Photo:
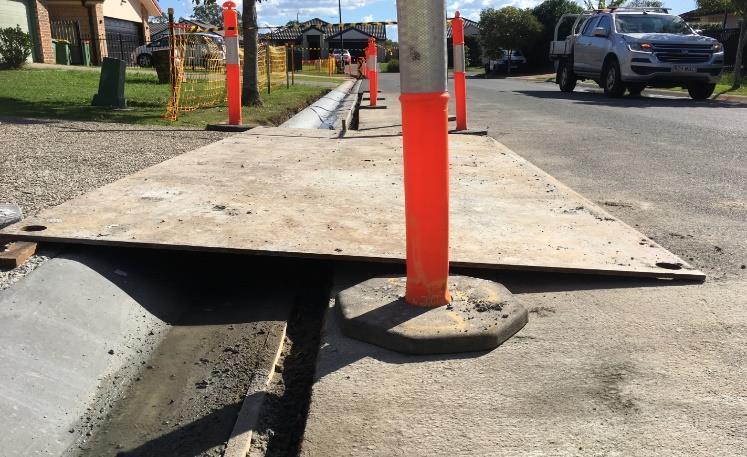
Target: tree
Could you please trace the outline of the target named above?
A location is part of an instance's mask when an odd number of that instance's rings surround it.
[[[737,89],[741,87],[742,83],[742,65],[744,60],[745,50],[745,46],[747,39],[747,0],[697,0],[698,8],[706,11],[719,12],[729,12],[741,16],[741,27],[739,35],[737,50],[735,58],[734,79],[733,78],[732,88]]]
[[[246,106],[260,106],[263,104],[258,89],[258,61],[257,59],[258,43],[257,4],[263,0],[244,0],[242,4],[242,9],[239,18],[244,19],[240,25],[243,31],[243,37],[244,57],[242,81],[242,104]],[[216,0],[191,0],[198,6],[202,3],[206,5],[211,4],[216,4]]]
[[[490,8],[481,11],[479,24],[480,32],[480,41],[487,56],[494,58],[500,57],[504,49],[508,51],[508,71],[510,75],[511,59],[511,50],[524,49],[532,43],[542,31],[542,26],[530,10],[508,6],[497,10]]]
[[[191,18],[197,20],[217,26],[222,29],[223,25],[223,8],[216,2],[214,3],[204,3],[204,4],[195,6]],[[241,26],[241,15],[239,12],[239,26]]]
[[[587,10],[604,9],[609,7],[610,8],[619,7],[625,3],[625,0],[612,0],[608,6],[604,0],[598,0],[597,6],[594,5],[593,0],[584,0],[585,5]]]
[[[575,2],[571,0],[546,0],[532,9],[532,13],[543,27],[542,31],[538,36],[537,41],[528,49],[527,56],[530,62],[536,65],[546,65],[550,63],[548,51],[550,43],[554,38],[555,27],[561,16],[565,14],[578,14],[582,12],[583,8]]]

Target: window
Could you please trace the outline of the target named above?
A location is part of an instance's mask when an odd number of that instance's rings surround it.
[[[608,33],[608,34],[611,32],[612,24],[611,20],[609,16],[603,16],[599,21],[598,25],[595,27],[598,28],[600,27],[605,29]]]
[[[593,17],[588,20],[587,21],[583,29],[582,34],[584,36],[591,36],[596,23],[598,22],[599,18],[600,17]]]
[[[671,15],[649,14],[636,15],[626,14],[618,14],[615,18],[616,27],[618,32],[623,33],[664,33],[688,35],[693,33],[692,29],[679,17]]]

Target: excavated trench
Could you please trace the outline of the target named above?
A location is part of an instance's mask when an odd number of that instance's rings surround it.
[[[65,455],[78,457],[109,456],[125,457],[164,456],[221,456],[235,424],[239,411],[255,377],[272,368],[281,342],[282,350],[263,403],[258,430],[254,433],[252,455],[281,456],[296,455],[305,424],[323,315],[328,302],[333,266],[325,262],[269,257],[242,257],[170,252],[160,271],[182,278],[179,285],[183,311],[166,329],[159,343],[147,351],[148,355],[101,380],[101,388],[79,423],[68,431],[77,438]]]

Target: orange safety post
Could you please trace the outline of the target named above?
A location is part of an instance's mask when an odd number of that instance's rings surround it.
[[[241,77],[238,34],[238,14],[236,10],[236,3],[230,0],[223,3],[224,25],[225,56],[226,68],[226,82],[229,120],[228,121],[229,125],[239,125],[242,123],[241,100]]]
[[[451,302],[448,286],[449,261],[448,256],[449,195],[448,188],[448,104],[445,33],[444,18],[446,7],[445,0],[399,0],[397,4],[400,42],[405,49],[400,54],[401,71],[400,75],[404,166],[407,274],[405,302],[413,306],[438,307]],[[376,94],[372,88],[371,98],[375,100]]]
[[[369,84],[370,106],[377,106],[378,90],[377,48],[375,39],[371,37],[368,42],[368,46],[366,49],[366,56]]]
[[[456,11],[455,16],[452,22],[454,82],[455,92],[456,118],[456,130],[467,130],[467,125],[466,83],[465,68],[464,31],[464,20],[461,16],[459,11]]]

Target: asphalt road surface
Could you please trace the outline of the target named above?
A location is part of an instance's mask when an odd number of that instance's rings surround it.
[[[561,93],[555,84],[515,79],[469,79],[468,84],[468,126],[474,128],[487,128],[490,135],[530,161],[696,266],[714,279],[737,277],[746,279],[747,241],[747,104],[710,101],[698,102],[682,97],[647,96],[639,98],[608,99],[596,89],[579,88],[572,94]],[[398,90],[398,75],[382,74],[382,91]]]

